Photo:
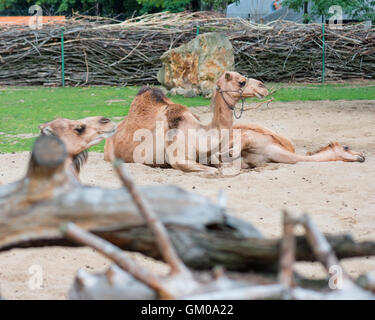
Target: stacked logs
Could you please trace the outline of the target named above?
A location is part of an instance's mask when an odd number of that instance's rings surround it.
[[[297,81],[320,81],[322,66],[322,26],[317,24],[306,25],[289,22],[276,21],[265,25],[255,25],[243,19],[226,18],[200,13],[184,13],[172,14],[163,12],[129,19],[122,22],[111,19],[78,16],[67,20],[65,24],[65,73],[66,83],[72,86],[95,85],[137,85],[149,83],[157,83],[156,74],[161,65],[160,56],[166,51],[189,41],[196,36],[197,25],[202,33],[215,31],[225,33],[231,41],[235,52],[235,67],[240,73],[266,81],[292,80]],[[26,26],[14,27],[0,26],[0,85],[61,85],[61,25],[45,24],[41,30],[33,30]],[[375,78],[375,28],[366,28],[364,24],[344,26],[341,30],[326,28],[326,79],[331,80],[358,78]]]

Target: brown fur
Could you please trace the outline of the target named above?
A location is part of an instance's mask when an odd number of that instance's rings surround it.
[[[329,149],[332,149],[337,146],[339,146],[341,145],[337,142],[332,142],[330,143],[326,146],[322,147],[319,149],[315,151],[309,152],[307,152],[307,155],[312,155],[317,154],[321,152],[325,151]]]
[[[71,170],[78,177],[81,168],[87,160],[88,156],[86,149],[98,143],[102,140],[112,135],[116,129],[116,124],[109,119],[99,116],[97,117],[90,117],[78,120],[73,120],[62,118],[58,118],[52,121],[40,125],[39,127],[41,135],[51,135],[59,137],[64,143],[67,149],[68,157],[65,162],[65,166]]]
[[[314,152],[309,153],[305,156],[296,154],[289,141],[283,137],[273,133],[265,128],[255,125],[242,125],[240,126],[234,126],[233,128],[242,129],[242,135],[240,154],[242,161],[242,168],[253,168],[268,162],[284,163],[293,164],[299,162],[318,162],[333,161],[356,162],[364,162],[365,158],[362,153],[351,150],[347,147],[343,146],[336,142],[330,144]]]
[[[167,98],[162,91],[158,88],[153,88],[148,86],[144,86],[138,91],[137,96],[139,96],[147,92],[149,92],[150,93],[153,100],[157,102],[165,102]]]
[[[189,110],[186,106],[175,104],[169,104],[165,112],[168,122],[168,128],[171,129],[175,129],[179,127],[179,123],[184,119],[184,113],[189,111]]]
[[[72,165],[74,169],[77,176],[78,176],[83,165],[87,162],[88,158],[88,151],[86,150],[84,151],[83,151],[77,155],[73,156],[72,163]]]
[[[286,138],[282,136],[277,134],[266,128],[258,125],[256,124],[240,124],[238,125],[234,125],[233,128],[234,129],[251,130],[261,134],[270,136],[273,139],[274,143],[278,144],[286,150],[291,152],[295,152],[295,150],[293,144]]]
[[[220,95],[214,95],[215,107],[214,115],[210,124],[202,124],[197,116],[192,113],[190,109],[185,106],[176,104],[169,99],[158,89],[147,87],[142,88],[132,102],[126,121],[119,126],[114,138],[106,141],[105,152],[104,156],[107,161],[115,157],[122,159],[126,162],[143,161],[134,159],[134,152],[140,144],[140,141],[134,141],[134,134],[140,130],[149,130],[153,135],[154,141],[156,141],[156,128],[159,121],[164,123],[163,130],[176,129],[180,129],[184,134],[177,139],[186,139],[176,144],[181,149],[186,148],[187,144],[188,130],[192,129],[199,130],[203,130],[209,135],[212,129],[218,130],[231,128],[233,123],[233,115],[227,103],[233,105],[243,97],[262,97],[267,95],[268,91],[262,83],[254,79],[248,79],[236,72],[225,72],[216,83],[225,93],[225,99]],[[173,143],[165,136],[164,151],[167,155],[166,158],[168,162],[162,166],[170,164],[172,167],[189,172],[195,172],[204,171],[208,173],[217,172],[217,169],[196,162],[196,154],[204,153],[217,152],[220,142],[216,136],[212,136],[216,141],[208,146],[196,148],[192,152],[188,150],[179,150],[182,152],[177,152],[178,159],[168,147]],[[156,162],[156,154],[154,148],[153,163],[146,163],[149,165],[162,165]],[[151,150],[155,147],[147,144],[152,143],[148,140],[144,142],[147,150]],[[245,87],[241,86],[242,83],[246,83]]]

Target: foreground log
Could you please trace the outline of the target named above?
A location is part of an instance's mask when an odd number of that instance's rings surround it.
[[[375,295],[357,285],[344,272],[343,279],[344,285],[342,289],[329,292],[319,292],[302,288],[294,288],[293,269],[295,249],[293,231],[295,225],[300,224],[304,226],[309,244],[317,258],[325,267],[329,271],[332,266],[339,266],[339,262],[326,239],[307,216],[297,219],[290,217],[288,213],[284,212],[284,230],[283,243],[280,261],[279,283],[265,284],[261,276],[257,279],[245,276],[234,279],[222,272],[218,275],[206,272],[194,273],[185,266],[176,253],[166,229],[146,201],[137,190],[130,178],[123,169],[116,167],[124,184],[127,186],[138,209],[147,222],[148,226],[155,235],[155,242],[164,259],[170,265],[170,274],[165,277],[156,276],[135,263],[129,256],[118,248],[102,239],[97,237],[70,223],[62,229],[64,234],[75,241],[94,248],[99,252],[110,258],[124,270],[125,274],[120,277],[115,285],[113,277],[113,268],[106,272],[107,282],[99,282],[94,278],[95,288],[85,286],[85,278],[78,278],[70,291],[70,298],[87,298],[93,295],[101,299],[107,298],[111,291],[107,285],[111,281],[116,290],[118,299],[129,297],[145,298],[170,299],[199,299],[203,300],[222,299],[359,299],[375,299]],[[119,292],[118,288],[127,288],[128,290]],[[128,285],[130,281],[134,282],[131,289]],[[147,285],[149,290],[145,290],[141,285]],[[140,293],[143,288],[145,296]]]
[[[220,196],[216,205],[205,198],[172,186],[137,188],[119,163],[115,163],[116,170],[127,189],[109,190],[82,186],[65,170],[64,159],[66,155],[63,143],[56,137],[39,137],[36,142],[31,157],[28,172],[22,180],[0,188],[0,250],[8,250],[12,248],[51,245],[73,246],[78,244],[92,247],[112,260],[116,264],[104,274],[90,275],[80,271],[70,292],[70,298],[165,299],[268,299],[272,298],[293,299],[342,299],[347,298],[372,299],[373,281],[371,277],[361,278],[356,283],[344,273],[344,291],[327,291],[327,283],[300,278],[293,270],[295,260],[307,259],[320,262],[328,269],[340,263],[330,243],[334,243],[344,256],[374,254],[374,242],[356,244],[346,236],[325,238],[308,217],[293,218],[284,213],[284,234],[282,239],[265,239],[253,226],[226,214],[224,196]],[[169,264],[171,272],[167,277],[156,276],[136,263],[121,248],[134,250],[162,259]],[[293,231],[296,224],[304,225],[307,236],[295,238]],[[222,266],[227,269],[247,271],[242,273],[227,271]],[[57,228],[64,223],[62,235]],[[365,291],[356,284],[364,283]],[[193,269],[209,269],[202,271]]]
[[[27,175],[21,180],[8,185],[0,186],[0,251],[21,248],[47,246],[77,246],[78,244],[63,237],[57,230],[62,223],[72,221],[82,228],[88,230],[125,250],[137,251],[157,259],[162,259],[154,240],[154,236],[132,201],[130,193],[124,189],[112,190],[83,186],[65,172],[61,164],[49,164],[48,159],[57,159],[64,156],[63,148],[51,140],[60,141],[55,137],[39,137],[32,154]],[[139,192],[148,202],[157,216],[167,229],[171,240],[183,262],[191,268],[209,270],[218,265],[236,271],[260,270],[273,272],[277,269],[280,256],[281,239],[265,239],[257,229],[250,224],[226,214],[225,203],[221,195],[216,204],[201,196],[187,192],[175,186],[139,187]],[[331,236],[327,235],[327,239],[339,259],[375,255],[375,241],[357,243],[348,235]],[[296,241],[296,261],[314,261],[315,257],[304,236],[297,236]],[[44,150],[53,150],[50,155],[43,155]],[[38,147],[39,143],[43,147],[49,145],[49,148]]]

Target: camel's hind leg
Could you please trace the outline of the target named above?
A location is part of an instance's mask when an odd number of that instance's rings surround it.
[[[106,161],[111,162],[115,159],[114,150],[114,136],[111,137],[107,139],[106,139],[104,147],[104,160]]]

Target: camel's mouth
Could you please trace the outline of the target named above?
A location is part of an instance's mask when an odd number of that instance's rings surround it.
[[[109,131],[103,131],[98,134],[105,136],[105,139],[110,137],[111,136],[115,134],[117,128],[115,126],[115,128]]]
[[[106,139],[110,137],[115,134],[115,133],[117,129],[117,125],[118,124],[112,123],[113,125],[111,130],[107,130],[105,132],[104,130],[99,132],[99,136],[104,138],[105,139]]]
[[[87,148],[98,144],[103,140],[108,138],[115,134],[117,127],[118,126],[114,126],[114,128],[112,130],[108,131],[103,131],[99,132],[98,136],[88,144]]]
[[[365,157],[363,155],[359,155],[358,158],[358,162],[362,163],[365,162]]]

